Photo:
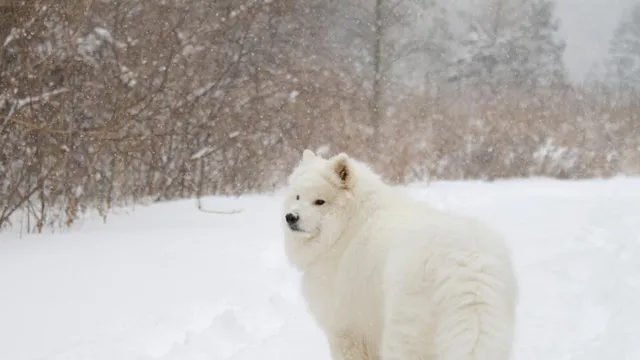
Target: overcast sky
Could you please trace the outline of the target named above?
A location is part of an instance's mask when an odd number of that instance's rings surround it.
[[[561,27],[560,32],[567,41],[567,47],[565,55],[565,62],[574,79],[578,80],[598,61],[605,55],[610,37],[617,24],[622,13],[640,0],[558,0],[556,11],[561,21]]]

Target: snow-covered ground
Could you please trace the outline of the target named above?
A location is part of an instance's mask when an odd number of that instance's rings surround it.
[[[228,359],[329,360],[324,338],[307,313],[299,295],[297,274],[286,264],[280,240],[280,200],[277,194],[235,198],[207,198],[204,206],[220,210],[242,208],[243,212],[229,216],[199,212],[192,200],[136,208],[111,217],[106,224],[90,219],[66,233],[19,237],[10,231],[0,234],[0,360],[209,360]],[[476,182],[446,182],[410,187],[415,196],[442,208],[451,208],[483,218],[505,233],[513,249],[521,284],[521,298],[515,360],[569,360],[640,359],[640,304],[640,178],[568,182],[536,179],[488,183]]]

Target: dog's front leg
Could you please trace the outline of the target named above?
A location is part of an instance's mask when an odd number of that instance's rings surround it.
[[[347,331],[339,331],[329,336],[329,342],[331,354],[333,360],[369,360],[366,348],[364,345],[362,340],[351,332]]]

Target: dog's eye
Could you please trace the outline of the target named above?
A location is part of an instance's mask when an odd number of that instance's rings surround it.
[[[296,200],[299,200],[300,198],[300,197],[298,194],[296,197]]]
[[[318,206],[322,205],[326,202],[323,200],[319,199],[315,201],[314,204]]]

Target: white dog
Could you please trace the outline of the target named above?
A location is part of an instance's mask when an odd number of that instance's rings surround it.
[[[327,337],[333,359],[430,360],[509,360],[514,337],[515,311],[518,290],[509,250],[499,235],[475,220],[437,211],[386,184],[364,164],[349,157],[343,153],[327,160],[305,149],[302,161],[289,177],[284,216],[286,253],[290,262],[302,272],[302,290],[310,311]]]

